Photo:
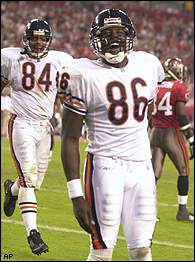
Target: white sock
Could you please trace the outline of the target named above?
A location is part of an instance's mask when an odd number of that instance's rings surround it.
[[[189,195],[182,196],[178,195],[178,204],[181,205],[186,205],[187,204],[188,196]]]
[[[128,249],[129,257],[131,261],[152,261],[152,259],[151,248],[149,247],[141,247],[143,248]]]
[[[11,188],[11,192],[13,196],[17,196],[19,192],[19,183],[17,179],[12,186]]]
[[[87,261],[112,261],[112,258],[113,248],[107,248],[105,249],[91,249],[90,252],[89,257],[88,255]]]
[[[19,189],[18,200],[19,206],[21,211],[24,224],[27,232],[27,236],[29,236],[30,232],[32,229],[36,229],[38,232],[37,227],[36,221],[37,219],[37,204],[35,195],[34,190],[34,188],[29,188],[21,187],[21,185]]]

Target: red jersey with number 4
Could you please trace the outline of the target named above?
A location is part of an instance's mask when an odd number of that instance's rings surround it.
[[[181,82],[179,81],[164,81],[159,85],[155,101],[155,105],[151,120],[151,124],[153,127],[162,128],[177,128],[179,127],[179,123],[178,123],[176,114],[175,109],[176,102],[187,102],[189,95],[189,90],[187,86]]]

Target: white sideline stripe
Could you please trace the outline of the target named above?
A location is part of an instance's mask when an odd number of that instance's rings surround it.
[[[54,189],[50,188],[52,189],[44,188],[42,188],[38,191],[47,191],[57,193],[63,193],[66,191],[64,190],[58,189]],[[158,202],[158,206],[169,207],[176,207],[179,205],[177,204],[171,204]],[[189,209],[194,208],[194,206],[188,206]],[[40,207],[38,208],[50,209],[48,208]],[[0,184],[3,185],[3,184],[4,183]]]
[[[178,205],[179,204],[175,204],[161,203],[159,201],[158,206],[171,207],[177,207]],[[189,206],[188,205],[188,207],[189,207]],[[190,206],[190,208],[191,208],[191,207]]]
[[[48,230],[61,232],[72,233],[78,234],[89,235],[86,232],[72,229],[57,227],[50,226],[46,225],[38,225],[40,224],[36,225],[40,228],[46,229]],[[155,244],[165,246],[179,248],[190,249],[194,249],[194,246],[190,245],[188,245],[176,244],[164,241],[153,240],[152,242]],[[6,223],[21,225],[23,226],[23,222],[21,221],[2,219],[1,218],[1,222]],[[125,240],[126,239],[122,236],[118,236],[118,239],[123,240]]]
[[[44,188],[39,189],[39,191],[47,191],[59,193],[65,192],[66,188],[65,186],[63,191],[63,189],[56,189],[50,188],[46,188],[42,187]],[[194,184],[191,184],[190,187],[194,187]]]
[[[64,193],[66,189],[65,187],[64,190],[58,189],[54,189],[50,188],[52,189],[45,188],[41,188],[41,189],[38,190],[41,191],[48,191],[58,193]]]
[[[38,191],[47,191],[59,193],[66,192],[64,190],[56,189],[52,189],[42,188]],[[176,207],[179,205],[177,204],[173,204],[163,203],[159,202],[158,205],[158,206],[171,207]],[[188,206],[188,208],[193,208],[193,206]]]
[[[171,204],[158,202],[158,206],[167,207],[178,207],[178,204]],[[193,209],[194,207],[195,206],[191,206],[187,205],[188,208]]]
[[[171,181],[164,180],[166,181],[162,181],[161,183],[168,184],[172,184],[176,185],[177,182]],[[189,187],[194,187],[194,183],[189,183]],[[161,181],[160,179],[159,181]]]

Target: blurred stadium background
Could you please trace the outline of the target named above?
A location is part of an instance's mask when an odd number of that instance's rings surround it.
[[[189,85],[191,89],[190,99],[188,103],[188,108],[189,116],[193,123],[194,117],[194,1],[81,1],[1,1],[1,47],[17,46],[21,46],[21,37],[27,22],[34,18],[44,19],[48,21],[53,30],[53,40],[51,48],[69,53],[76,58],[83,57],[96,58],[89,46],[88,39],[90,24],[98,12],[104,9],[113,7],[126,11],[133,22],[137,33],[137,39],[134,50],[140,50],[147,51],[154,54],[163,61],[168,57],[177,56],[181,57],[186,65],[188,66],[190,77]]]
[[[48,21],[53,29],[54,38],[53,39],[52,48],[59,50],[68,52],[75,57],[89,57],[93,58],[93,54],[89,47],[88,40],[90,25],[95,15],[100,11],[106,8],[114,7],[126,11],[132,20],[137,32],[137,41],[135,49],[147,51],[153,53],[163,60],[171,56],[180,56],[188,67],[191,75],[191,84],[193,87],[194,79],[194,14],[193,1],[1,1],[1,47],[16,46],[21,46],[21,36],[28,21],[34,18],[42,18]]]

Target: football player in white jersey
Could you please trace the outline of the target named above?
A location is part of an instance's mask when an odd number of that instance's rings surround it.
[[[44,178],[50,156],[51,132],[51,127],[50,120],[53,114],[55,97],[56,99],[59,73],[63,66],[68,65],[73,61],[72,56],[63,52],[49,50],[52,39],[52,32],[50,26],[46,21],[38,19],[33,19],[26,26],[23,37],[23,48],[5,48],[1,50],[1,82],[3,86],[10,85],[12,90],[11,95],[11,115],[8,126],[10,143],[12,154],[18,174],[18,178],[15,182],[8,179],[4,182],[5,193],[4,206],[4,211],[7,216],[11,216],[14,212],[17,199],[27,233],[27,239],[33,253],[38,255],[48,251],[48,246],[42,239],[39,231],[37,227],[37,202],[35,194],[35,190],[40,188]]]
[[[147,115],[155,95],[157,83],[162,81],[164,74],[163,68],[158,58],[151,54],[140,51],[132,51],[136,34],[131,20],[123,11],[116,9],[107,9],[100,12],[92,23],[90,34],[90,42],[95,52],[99,56],[99,60],[90,60],[86,58],[75,60],[74,67],[65,70],[67,84],[65,89],[66,95],[62,119],[62,132],[61,157],[67,180],[67,186],[69,195],[72,200],[74,213],[81,227],[90,234],[90,251],[87,261],[108,261],[112,260],[113,249],[116,244],[120,223],[122,223],[127,244],[129,259],[136,261],[151,261],[152,259],[150,247],[155,225],[156,217],[155,180],[151,162],[151,155],[147,129],[148,124]],[[79,139],[82,128],[84,118],[88,127],[88,136],[89,142],[83,177],[84,187],[84,194],[83,194],[79,171],[80,167]]]

